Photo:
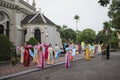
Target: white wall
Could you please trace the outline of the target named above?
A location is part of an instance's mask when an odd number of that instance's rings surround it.
[[[41,43],[46,43],[46,38],[45,33],[46,35],[45,26],[45,25],[36,24],[34,25],[30,24],[22,27],[24,27],[24,29],[27,29],[27,33],[25,37],[26,37],[25,40],[27,41],[32,37],[34,37],[34,32],[37,28],[38,29],[41,31]]]
[[[47,31],[48,37],[47,43],[50,44],[48,43],[52,44],[53,48],[56,43],[56,28],[53,26],[48,25]]]
[[[25,29],[27,29],[27,33],[25,37],[27,38],[24,40],[28,41],[31,37],[34,37],[34,32],[36,29],[40,29],[41,33],[41,43],[47,43],[47,44],[51,43],[54,48],[55,44],[58,44],[59,48],[60,46],[61,48],[62,44],[59,32],[56,31],[56,27],[51,25],[35,24],[37,25],[28,24],[30,25],[24,26]],[[48,35],[49,36],[46,35],[47,33]]]

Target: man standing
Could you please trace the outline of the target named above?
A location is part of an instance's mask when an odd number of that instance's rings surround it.
[[[110,56],[109,49],[109,43],[107,43],[106,48],[106,54],[108,61]]]

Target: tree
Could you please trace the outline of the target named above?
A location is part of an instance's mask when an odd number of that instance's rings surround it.
[[[57,29],[60,32],[60,36],[62,38],[62,42],[64,43],[65,42],[69,41],[69,40],[73,40],[74,43],[76,39],[76,34],[75,31],[72,29],[71,28],[67,28],[67,26],[66,25],[63,25],[62,27],[58,25],[56,25]],[[74,39],[74,40],[73,39]]]
[[[111,29],[111,35],[109,36],[110,35],[105,35],[104,31],[103,30],[99,31],[99,33],[97,35],[97,41],[101,42],[99,41],[101,41],[105,44],[109,42],[110,44],[110,47],[113,48],[117,48],[118,46],[118,41],[117,32],[116,31],[112,31]],[[109,38],[109,41],[108,40]]]
[[[110,47],[113,48],[117,48],[118,46],[118,41],[117,32],[112,30],[111,29],[112,26],[110,22],[105,22],[103,23],[104,27],[103,25],[103,30],[99,31],[99,33],[97,35],[97,40],[99,41],[103,41],[104,45],[105,44],[109,42],[110,43]],[[106,33],[107,30],[107,35]]]
[[[110,44],[110,47],[116,49],[118,46],[118,41],[117,32],[116,31],[112,31],[110,41],[109,40]]]
[[[109,10],[108,15],[112,20],[111,19],[112,27],[116,29],[120,29],[120,0],[113,0],[111,5],[110,6],[110,12]]]
[[[89,43],[93,41],[94,39],[95,41],[96,36],[95,31],[91,29],[88,28],[88,29],[83,30],[79,35],[79,41],[84,41],[85,43]]]
[[[80,31],[78,31],[76,37],[76,43],[79,44],[82,42],[81,38],[82,32]]]
[[[6,36],[2,34],[0,34],[0,47],[1,45],[0,50],[0,61],[6,61],[10,60],[10,59],[12,55],[12,47],[13,45],[12,44],[7,37],[8,36]]]
[[[63,34],[65,35],[63,36],[66,41],[70,41],[69,40],[74,42],[75,44],[76,40],[76,34],[74,30],[70,28],[66,28],[68,29],[65,29]]]
[[[103,30],[99,31],[99,32],[96,37],[96,42],[98,43],[102,41],[105,45],[108,41],[108,37],[109,38],[107,34],[106,36]]]
[[[111,25],[112,27],[111,23],[106,21],[106,22],[103,23],[103,33],[109,36],[110,38],[111,34]]]
[[[60,25],[56,25],[56,27],[60,34],[61,39],[62,37],[62,42],[66,42],[64,36],[64,31],[67,27],[68,26],[64,25],[61,27]]]
[[[76,29],[78,32],[78,22],[80,17],[77,15],[75,15],[74,18],[76,21]]]
[[[101,6],[106,7],[110,2],[110,0],[99,0],[98,3],[100,3]]]
[[[103,23],[103,30],[98,32],[100,33],[97,34],[97,41],[99,42],[100,41],[104,41],[102,42],[107,43],[111,37],[112,30],[111,29],[111,23],[106,21],[106,22]]]
[[[119,24],[120,26],[120,0],[112,0],[112,4],[111,4],[109,9],[110,9],[108,13],[108,15],[111,19],[112,27],[116,29],[120,29]],[[110,0],[99,0],[98,3],[100,3],[101,6],[106,7],[110,2]]]

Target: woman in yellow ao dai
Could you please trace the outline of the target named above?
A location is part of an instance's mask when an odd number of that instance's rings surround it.
[[[90,59],[90,53],[88,45],[87,44],[85,52],[86,56],[85,54],[85,59],[88,60]]]

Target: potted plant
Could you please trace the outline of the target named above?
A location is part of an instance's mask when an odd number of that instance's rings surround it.
[[[16,60],[14,56],[12,56],[11,59],[11,63],[12,65],[16,65]]]

